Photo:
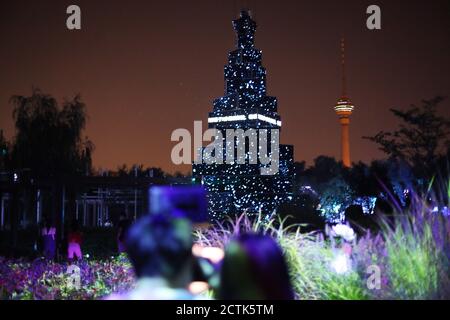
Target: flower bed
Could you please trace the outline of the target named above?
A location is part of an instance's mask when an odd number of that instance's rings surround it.
[[[134,283],[134,276],[131,267],[125,257],[121,256],[105,260],[87,260],[74,263],[70,269],[68,263],[56,263],[47,261],[43,259],[39,259],[29,262],[22,260],[11,260],[0,257],[0,298],[5,299],[31,299],[42,300],[65,299],[99,299],[113,292],[125,290],[131,288]],[[75,283],[78,275],[71,274],[71,270],[79,270],[79,284]]]

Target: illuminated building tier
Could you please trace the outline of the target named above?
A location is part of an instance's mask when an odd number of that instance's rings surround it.
[[[262,52],[254,47],[254,37],[257,25],[245,9],[240,15],[239,19],[233,21],[233,26],[237,34],[237,48],[228,55],[228,64],[224,67],[225,89],[225,95],[215,100],[213,104],[213,111],[209,113],[208,122],[209,128],[214,128],[221,131],[226,138],[226,129],[268,129],[280,129],[283,124],[277,110],[277,99],[267,95],[266,82],[266,71],[262,64]],[[209,202],[209,212],[213,219],[220,219],[229,214],[238,214],[243,212],[254,213],[272,214],[280,204],[287,202],[292,198],[293,180],[293,146],[287,145],[279,145],[279,169],[276,175],[262,175],[260,170],[264,165],[259,162],[251,165],[248,160],[245,164],[193,164],[193,178],[204,185],[208,192]],[[251,139],[247,138],[247,144],[252,144]],[[261,131],[257,131],[257,142]],[[269,146],[271,137],[269,133]]]

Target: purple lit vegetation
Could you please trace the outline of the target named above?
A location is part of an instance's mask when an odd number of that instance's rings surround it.
[[[410,210],[397,215],[391,220],[386,219],[381,222],[380,232],[375,235],[369,232],[362,236],[357,236],[346,224],[328,228],[325,233],[301,233],[301,226],[285,227],[282,222],[260,218],[252,220],[245,214],[233,220],[213,228],[199,230],[195,232],[197,246],[224,247],[234,236],[244,232],[258,232],[270,235],[279,243],[285,254],[296,293],[297,299],[450,299],[449,263],[450,249],[450,223],[448,215],[437,213],[426,202],[416,197]],[[70,276],[67,272],[67,264],[54,263],[39,259],[34,261],[0,259],[0,297],[4,299],[99,299],[111,293],[130,289],[134,283],[133,270],[124,255],[104,260],[86,260],[77,264],[81,271],[81,286],[77,289],[68,286]],[[374,270],[378,270],[379,279],[374,278]]]

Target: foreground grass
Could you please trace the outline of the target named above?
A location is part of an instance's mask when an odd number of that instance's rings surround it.
[[[380,232],[374,235],[369,232],[348,244],[351,248],[349,259],[349,268],[344,272],[336,270],[333,265],[342,253],[339,242],[343,243],[342,239],[335,239],[329,234],[312,233],[306,234],[301,233],[302,226],[284,226],[283,221],[264,221],[260,216],[252,220],[244,215],[227,223],[208,230],[198,230],[196,234],[199,243],[209,246],[224,247],[236,235],[243,232],[256,232],[269,235],[276,239],[285,254],[293,285],[298,299],[337,299],[352,300],[375,299],[450,299],[450,270],[449,266],[450,246],[450,225],[449,218],[438,213],[434,213],[422,202],[413,207],[416,211],[410,211],[397,215],[394,221],[380,220]]]

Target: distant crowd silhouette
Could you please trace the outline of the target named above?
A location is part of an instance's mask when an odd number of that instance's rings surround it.
[[[42,253],[45,258],[49,260],[55,260],[57,257],[58,248],[62,247],[60,242],[58,246],[57,233],[57,229],[55,225],[51,219],[47,218],[43,220],[42,227],[40,230],[42,250]],[[68,261],[71,262],[75,260],[82,260],[83,256],[81,248],[82,243],[83,235],[80,230],[79,226],[78,221],[74,220],[71,225],[69,230],[67,234],[67,254],[66,256]]]

